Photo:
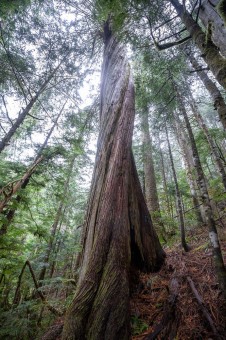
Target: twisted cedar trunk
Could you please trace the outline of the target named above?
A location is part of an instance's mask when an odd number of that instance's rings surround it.
[[[218,4],[219,0],[215,1],[204,0],[201,5],[199,13],[199,17],[202,23],[205,27],[207,29],[209,21],[213,22],[214,28],[212,35],[212,39],[214,43],[220,50],[223,56],[226,57],[226,28],[222,19],[218,13],[215,7]]]
[[[215,143],[205,123],[203,118],[199,112],[195,101],[191,93],[190,94],[190,104],[192,111],[201,130],[203,130],[205,136],[210,148],[211,154],[215,162],[215,164],[221,176],[223,185],[226,192],[226,174],[225,170],[224,165],[221,158],[221,154],[219,151],[218,147]]]
[[[129,274],[131,265],[147,271],[158,269],[163,262],[164,254],[152,225],[150,217],[142,193],[131,151],[134,116],[134,88],[130,68],[127,61],[124,48],[112,33],[108,21],[104,27],[105,50],[102,68],[101,93],[101,110],[100,114],[101,122],[97,153],[87,213],[83,231],[83,249],[80,259],[81,269],[75,296],[66,314],[62,339],[74,339],[78,340],[91,339],[116,339],[129,339]]]
[[[185,122],[189,137],[191,145],[192,153],[193,153],[194,165],[196,170],[197,176],[197,181],[201,195],[201,197],[205,213],[205,218],[209,231],[209,236],[211,243],[213,251],[213,255],[215,270],[218,277],[219,284],[222,291],[226,298],[226,269],[224,265],[221,249],[219,241],[218,234],[214,217],[213,210],[212,210],[205,177],[201,164],[196,144],[193,133],[182,98],[175,85],[175,89],[177,94],[178,103]]]
[[[144,181],[145,197],[148,209],[151,215],[152,220],[156,230],[161,234],[164,240],[165,230],[164,225],[161,219],[161,215],[158,195],[156,182],[154,165],[152,153],[152,144],[149,129],[148,115],[146,111],[145,113],[141,114],[141,126],[142,130],[143,150],[144,175]]]
[[[186,252],[189,251],[189,248],[186,242],[185,233],[185,229],[183,211],[183,207],[181,195],[179,189],[179,187],[173,158],[171,147],[168,135],[167,126],[166,128],[166,135],[168,147],[169,154],[171,165],[173,176],[175,188],[176,196],[177,210],[179,225],[180,229],[181,243],[183,247]]]
[[[197,74],[207,90],[212,98],[215,110],[217,110],[219,117],[220,120],[224,128],[225,130],[226,128],[226,104],[222,95],[220,91],[213,81],[209,78],[208,74],[204,71],[198,71]],[[190,54],[187,54],[189,60],[191,64],[195,70],[199,70],[200,66],[195,58],[195,57]]]
[[[62,113],[67,101],[66,101],[59,113],[55,121],[47,135],[45,140],[38,152],[33,163],[33,168],[31,167],[32,171],[27,171],[23,177],[23,178],[14,184],[13,183],[11,189],[10,187],[11,192],[5,199],[4,201],[0,202],[0,208],[5,209],[10,201],[12,200],[13,196],[17,193],[15,200],[18,204],[7,210],[7,209],[2,211],[2,215],[3,213],[5,217],[5,220],[3,224],[0,229],[0,237],[6,234],[8,229],[8,228],[12,222],[18,207],[19,203],[21,202],[22,196],[20,192],[18,193],[19,190],[22,189],[24,190],[28,185],[30,181],[31,176],[33,175],[37,168],[39,164],[44,158],[42,154],[47,145],[50,138],[57,124],[59,118]],[[2,208],[1,204],[4,204]]]
[[[200,209],[200,205],[197,193],[197,188],[195,181],[193,177],[193,171],[194,165],[193,163],[192,152],[187,142],[188,141],[188,137],[184,129],[183,125],[178,117],[174,114],[175,131],[179,146],[180,146],[186,170],[188,183],[189,185],[192,198],[196,216],[198,224],[202,224],[204,222],[202,216],[201,210]]]
[[[172,4],[181,20],[190,34],[192,39],[201,52],[202,56],[212,72],[215,77],[220,84],[226,89],[226,59],[221,56],[218,49],[212,42],[210,38],[206,40],[206,36],[200,27],[188,12],[184,9],[183,5],[180,4],[178,0],[168,0]]]

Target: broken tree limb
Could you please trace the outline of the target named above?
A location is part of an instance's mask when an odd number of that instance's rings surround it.
[[[176,310],[177,299],[178,295],[179,284],[177,279],[173,278],[170,283],[169,287],[169,291],[170,293],[167,301],[164,307],[164,313],[162,319],[155,329],[154,332],[145,337],[144,340],[154,340],[160,333],[164,331],[164,339],[168,338],[168,335],[172,333],[176,334],[174,324],[175,320],[177,324],[175,309]]]
[[[202,298],[195,287],[195,286],[193,281],[188,275],[187,280],[194,295],[197,301],[204,316],[208,322],[208,323],[214,334],[218,339],[220,338],[217,330],[212,319],[210,314],[204,304],[204,302]]]

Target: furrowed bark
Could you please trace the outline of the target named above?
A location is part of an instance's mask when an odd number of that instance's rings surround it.
[[[103,339],[108,340],[129,339],[129,272],[132,264],[141,269],[149,271],[159,268],[163,262],[164,254],[152,225],[142,194],[131,153],[132,137],[134,118],[134,88],[130,69],[125,54],[125,50],[112,33],[108,21],[104,27],[104,37],[105,45],[101,85],[101,122],[96,159],[87,213],[82,236],[83,249],[80,259],[81,268],[77,287],[74,299],[66,314],[62,339],[74,339],[78,340],[91,339]]]
[[[197,72],[197,74],[200,79],[209,93],[213,100],[213,104],[216,111],[217,110],[219,118],[222,124],[224,129],[226,129],[226,104],[222,95],[220,91],[213,81],[210,79],[207,73],[203,71],[201,71]],[[188,58],[189,60],[194,69],[197,70],[201,67],[200,66],[195,58],[190,54],[189,53]]]
[[[217,48],[209,38],[206,42],[206,36],[200,27],[188,12],[184,9],[183,5],[180,4],[178,0],[168,0],[172,4],[181,20],[190,34],[194,42],[201,52],[203,58],[209,67],[215,77],[219,83],[226,89],[226,59],[221,56]]]

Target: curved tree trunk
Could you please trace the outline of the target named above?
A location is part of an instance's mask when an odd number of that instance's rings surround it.
[[[161,215],[158,195],[156,181],[154,165],[152,153],[152,144],[149,130],[148,113],[147,115],[148,110],[146,112],[140,115],[141,117],[142,138],[143,144],[143,152],[144,174],[144,182],[145,196],[148,209],[151,215],[152,220],[155,228],[159,233],[165,240],[165,230],[164,225],[161,219]]]
[[[125,54],[125,49],[112,34],[108,21],[104,26],[104,34],[105,46],[102,70],[101,99],[101,122],[97,153],[87,213],[83,233],[83,251],[80,258],[81,267],[76,294],[66,314],[62,339],[73,339],[80,340],[89,339],[108,340],[129,339],[129,274],[131,265],[147,271],[158,269],[163,262],[164,254],[152,225],[149,213],[145,204],[131,152],[133,126],[134,118],[134,88],[130,69]]]
[[[212,35],[212,39],[214,43],[220,50],[222,54],[222,55],[226,57],[226,28],[223,21],[217,11],[215,7],[219,1],[214,1],[204,0],[201,5],[199,13],[199,17],[202,23],[205,27],[207,29],[209,21],[213,22],[214,28]]]
[[[204,71],[198,71],[197,74],[207,90],[212,98],[215,110],[217,110],[219,117],[220,120],[224,128],[225,130],[226,128],[226,104],[222,95],[220,91],[213,81],[209,78],[208,74]],[[187,54],[189,60],[191,64],[195,70],[199,70],[200,66],[195,58],[195,57],[190,54]]]
[[[226,60],[221,56],[217,47],[212,42],[209,36],[207,40],[205,34],[200,27],[188,12],[184,9],[183,5],[180,4],[178,0],[168,0],[172,4],[181,20],[190,34],[192,39],[201,52],[203,58],[209,67],[215,77],[219,83],[226,89]]]

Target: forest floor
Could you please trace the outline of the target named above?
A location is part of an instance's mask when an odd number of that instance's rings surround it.
[[[132,320],[133,340],[170,339],[184,340],[199,339],[226,339],[226,305],[220,292],[213,269],[212,256],[206,229],[201,229],[193,235],[188,235],[189,244],[192,248],[188,253],[184,252],[179,245],[165,249],[167,257],[164,265],[158,273],[151,274],[140,274],[134,290],[131,297],[131,310]],[[226,236],[221,231],[222,247],[224,258],[226,261]],[[201,305],[197,302],[199,298],[203,299]],[[195,287],[196,291],[192,290],[191,286]]]

